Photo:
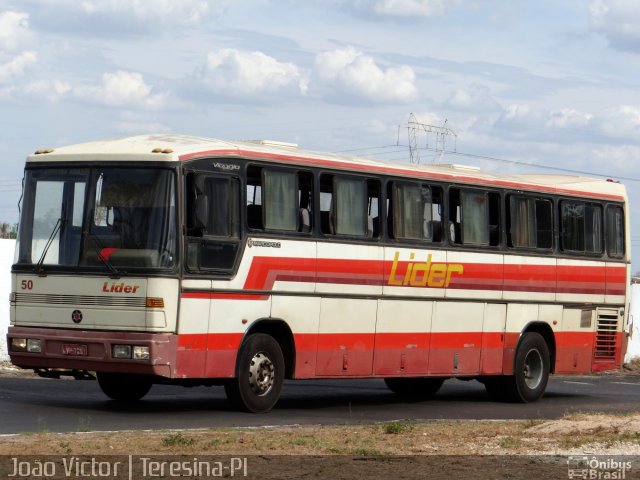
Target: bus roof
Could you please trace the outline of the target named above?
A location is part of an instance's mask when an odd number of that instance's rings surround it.
[[[583,195],[615,200],[626,200],[625,188],[620,183],[587,177],[555,174],[501,175],[485,173],[476,168],[457,165],[419,165],[396,162],[387,162],[357,157],[327,153],[301,150],[294,144],[261,140],[257,141],[226,141],[195,136],[159,134],[137,136],[91,142],[52,149],[40,150],[27,157],[27,164],[46,162],[115,161],[160,161],[173,162],[215,157],[244,158],[313,167],[382,174],[506,188],[540,191],[570,195]]]

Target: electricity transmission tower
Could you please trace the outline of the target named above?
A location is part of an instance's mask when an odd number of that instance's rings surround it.
[[[419,138],[422,133],[426,136],[425,150],[432,149],[434,153],[431,163],[434,164],[439,163],[442,156],[445,150],[447,136],[454,136],[454,152],[456,148],[457,138],[456,132],[447,127],[447,121],[446,119],[443,126],[437,126],[419,123],[415,115],[411,112],[407,126],[410,152],[410,162],[413,164],[421,164],[420,155]],[[429,142],[429,138],[435,136],[435,146],[430,148]]]

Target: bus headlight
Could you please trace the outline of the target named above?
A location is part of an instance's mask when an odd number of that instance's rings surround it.
[[[39,339],[27,339],[26,350],[31,353],[41,353],[41,340]]]
[[[113,345],[112,350],[112,357],[120,359],[128,359],[132,358],[132,345]]]
[[[112,358],[123,359],[145,360],[150,358],[150,349],[148,346],[126,345],[113,345],[112,350]]]
[[[134,346],[133,349],[133,359],[149,359],[150,357],[150,351],[148,346]]]
[[[18,351],[18,352],[27,350],[27,339],[25,338],[13,338],[12,337],[10,346],[12,351]]]
[[[41,339],[15,338],[11,338],[10,345],[10,350],[16,352],[41,353]]]

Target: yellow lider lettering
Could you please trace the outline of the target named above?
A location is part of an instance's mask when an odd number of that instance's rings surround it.
[[[452,275],[462,275],[464,272],[464,265],[458,264],[432,263],[432,254],[428,254],[426,261],[421,263],[408,262],[404,275],[398,272],[400,252],[395,252],[394,258],[388,280],[388,285],[395,286],[427,287],[434,288],[445,288],[450,285]],[[416,254],[410,253],[410,260],[414,260]]]

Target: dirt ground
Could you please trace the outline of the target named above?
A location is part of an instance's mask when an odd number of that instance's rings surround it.
[[[618,415],[602,414],[572,414],[557,420],[503,421],[433,421],[417,423],[402,421],[369,425],[329,426],[302,426],[159,431],[44,433],[0,436],[0,476],[11,466],[8,459],[17,455],[50,458],[59,463],[65,458],[102,456],[162,457],[187,462],[202,458],[229,461],[233,458],[244,458],[248,469],[247,478],[394,478],[450,478],[453,474],[471,478],[530,478],[532,473],[541,478],[567,478],[568,462],[575,458],[622,458],[634,463],[623,475],[614,476],[616,464],[606,472],[598,470],[596,478],[640,478],[640,407],[638,413]],[[625,369],[626,375],[640,373],[640,361]],[[4,375],[25,375],[18,372],[7,372],[5,367]]]

